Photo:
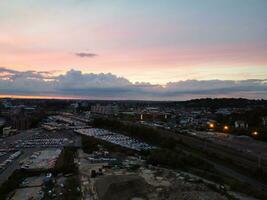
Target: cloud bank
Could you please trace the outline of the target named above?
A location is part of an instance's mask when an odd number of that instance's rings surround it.
[[[181,100],[197,98],[212,97],[237,97],[262,99],[267,99],[267,79],[253,79],[236,81],[230,80],[190,80],[174,82],[170,82],[163,86],[147,83],[139,82],[133,83],[125,78],[114,75],[110,73],[104,74],[84,73],[73,69],[62,75],[55,76],[49,72],[41,71],[25,71],[23,72],[0,67],[0,94],[11,95],[47,96],[55,96],[72,97],[94,99],[121,99],[144,100]]]

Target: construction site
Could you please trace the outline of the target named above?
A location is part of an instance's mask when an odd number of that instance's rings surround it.
[[[208,200],[212,199],[221,200],[226,200],[237,195],[239,195],[228,190],[227,186],[220,185],[202,178],[185,172],[148,165],[139,157],[129,156],[126,157],[121,160],[117,160],[115,155],[112,160],[112,155],[108,155],[107,151],[103,152],[98,151],[88,155],[81,150],[79,150],[78,154],[79,174],[81,186],[81,191],[83,199],[92,200],[124,200],[128,199],[137,200],[175,200],[173,199],[186,200],[190,199],[199,200]],[[96,159],[92,160],[92,157],[104,158],[102,159]]]

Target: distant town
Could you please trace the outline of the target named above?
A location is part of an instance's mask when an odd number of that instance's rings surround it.
[[[178,102],[144,101],[105,101],[89,100],[23,99],[1,98],[0,106],[0,199],[22,200],[27,199],[84,199],[89,200],[162,199],[212,199],[216,200],[233,199],[267,199],[267,100],[256,100],[223,98],[219,99],[198,99]]]

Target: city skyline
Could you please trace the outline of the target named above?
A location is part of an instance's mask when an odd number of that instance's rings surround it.
[[[0,81],[0,95],[5,96],[78,98],[107,99],[181,100],[209,97],[227,97],[262,98],[267,99],[267,15],[266,11],[267,2],[263,0],[234,0],[206,0],[202,2],[195,0],[184,1],[176,0],[161,1],[157,0],[138,1],[122,0],[110,1],[102,0],[94,1],[76,0],[56,1],[33,1],[15,0],[0,2]]]

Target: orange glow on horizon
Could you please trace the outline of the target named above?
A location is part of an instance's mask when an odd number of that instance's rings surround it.
[[[0,94],[0,99],[3,98],[8,98],[23,99],[64,99],[62,100],[67,99],[85,99],[83,98],[76,97],[70,96],[41,96],[43,95],[39,96],[34,96],[28,95],[30,96],[24,95],[10,95]]]

